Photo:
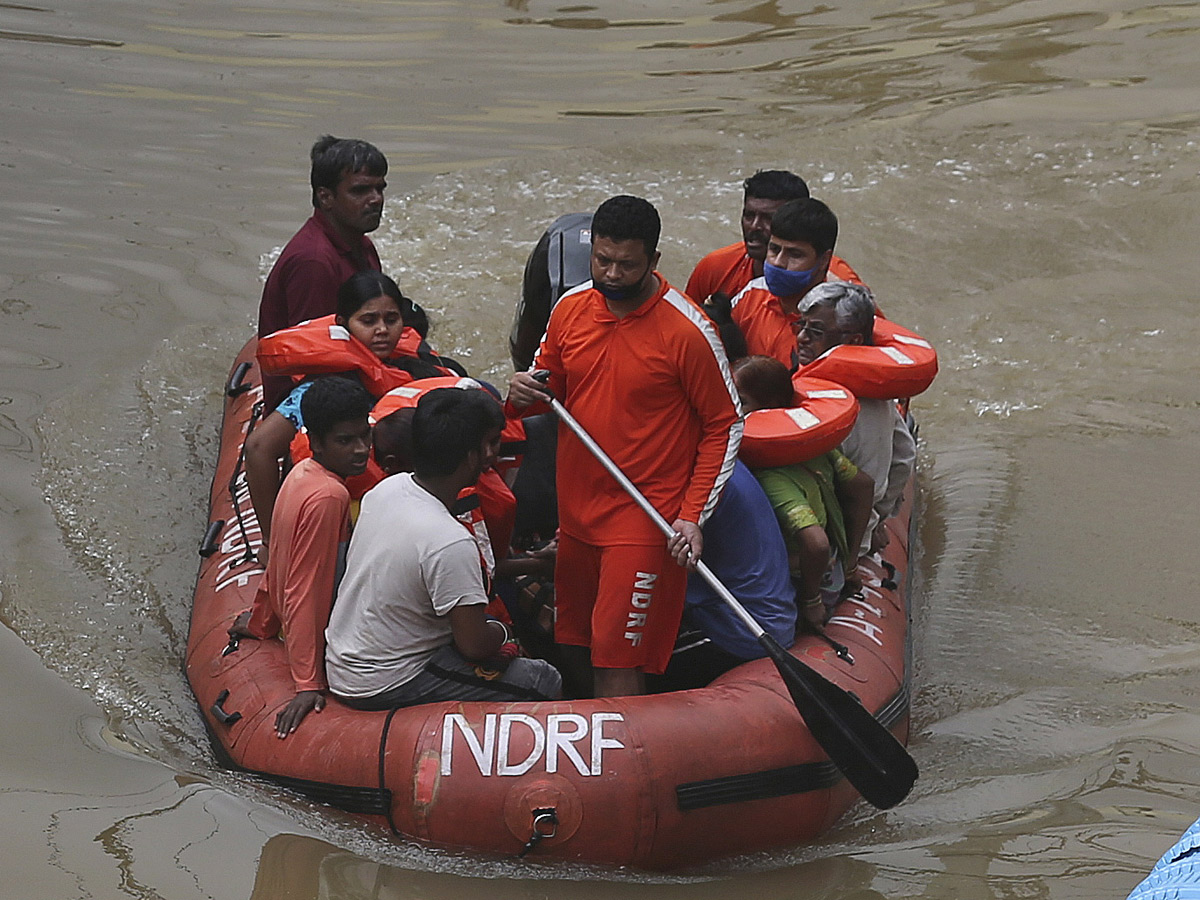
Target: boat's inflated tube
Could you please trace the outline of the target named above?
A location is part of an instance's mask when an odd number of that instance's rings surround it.
[[[761,409],[747,414],[739,456],[751,468],[783,466],[810,460],[836,447],[850,434],[857,416],[859,405],[853,393],[844,386],[830,381],[798,374],[793,377],[794,396],[792,408]]]
[[[800,370],[800,375],[831,380],[850,389],[857,397],[875,399],[896,399],[914,397],[928,388],[938,371],[937,353],[930,343],[916,334],[878,315],[874,322],[872,345],[838,345]]]

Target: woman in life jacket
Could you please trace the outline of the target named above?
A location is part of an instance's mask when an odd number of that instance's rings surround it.
[[[405,296],[391,278],[379,272],[358,272],[339,287],[334,323],[347,331],[352,339],[371,353],[369,359],[387,363],[401,381],[443,375],[444,371],[430,361],[416,356],[396,356],[398,343],[405,332],[418,334],[422,339],[429,326],[424,311]],[[263,547],[259,552],[260,562],[265,565],[271,517],[283,474],[281,466],[288,463],[288,451],[293,439],[303,427],[299,401],[312,382],[305,379],[247,436],[244,447],[244,463],[248,490],[262,533]],[[326,368],[315,364],[314,369]]]

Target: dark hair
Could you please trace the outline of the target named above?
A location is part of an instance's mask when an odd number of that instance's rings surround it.
[[[301,397],[300,408],[305,427],[311,438],[324,439],[338,423],[350,421],[366,420],[374,404],[373,399],[363,386],[356,380],[341,376],[327,376],[316,379]]]
[[[647,257],[652,256],[656,250],[661,233],[661,220],[655,207],[643,198],[620,194],[607,200],[599,206],[593,216],[591,229],[593,242],[598,236],[615,241],[642,240]]]
[[[799,241],[811,244],[818,254],[834,250],[838,231],[837,218],[825,203],[814,198],[788,201],[776,211],[772,219],[771,230],[773,236],[790,241]]]
[[[872,345],[876,306],[870,290],[864,286],[847,282],[824,282],[813,287],[800,301],[798,311],[803,314],[814,308],[828,308],[833,310],[837,327],[844,334],[859,334],[866,345]]]
[[[743,182],[744,197],[761,199],[786,201],[809,198],[810,194],[808,187],[804,180],[793,173],[783,170],[759,170]]]
[[[713,322],[723,346],[728,360],[731,363],[748,355],[748,348],[744,334],[732,317],[731,298],[725,293],[717,290],[702,305],[703,310]]]
[[[407,471],[412,469],[413,452],[412,425],[416,410],[411,407],[403,407],[376,422],[373,431],[373,446],[376,461],[382,466],[389,457],[395,457],[399,462],[399,471]]]
[[[354,139],[342,139],[329,135],[324,135],[315,142],[310,151],[311,165],[310,182],[312,189],[312,201],[315,209],[319,206],[317,191],[323,187],[335,192],[341,179],[346,175],[365,171],[369,175],[379,177],[386,175],[388,168],[387,160],[376,147],[365,141]]]
[[[783,408],[792,407],[794,389],[787,366],[774,357],[764,356],[751,356],[738,361],[733,367],[733,377],[739,392],[750,398],[759,409]]]
[[[403,294],[393,279],[379,271],[368,270],[355,273],[340,286],[337,293],[336,314],[344,323],[369,301],[382,295],[388,296],[395,301],[405,325],[413,328],[424,338],[430,330],[427,315],[421,307]]]
[[[418,403],[412,426],[414,472],[419,476],[443,476],[452,474],[473,450],[478,450],[489,432],[503,428],[505,420],[500,404],[486,391],[475,388],[440,388],[425,394]]]

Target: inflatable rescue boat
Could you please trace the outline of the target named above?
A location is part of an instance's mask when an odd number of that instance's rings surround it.
[[[622,698],[549,702],[444,702],[384,712],[355,711],[332,699],[285,740],[276,738],[273,719],[294,694],[282,642],[244,640],[227,654],[229,624],[251,603],[263,571],[254,554],[262,541],[242,470],[242,445],[262,395],[252,341],[239,355],[227,385],[222,433],[188,640],[186,672],[221,760],[315,799],[363,816],[395,835],[443,848],[535,859],[553,858],[658,870],[694,867],[725,857],[801,844],[828,830],[859,796],[809,733],[776,668],[768,658],[742,664],[702,690]],[[901,741],[907,741],[910,710],[910,637],[906,596],[911,488],[902,513],[888,521],[891,541],[881,557],[860,567],[864,592],[841,603],[827,627],[827,634],[849,650],[842,656],[817,636],[800,636],[789,652],[848,693]]]

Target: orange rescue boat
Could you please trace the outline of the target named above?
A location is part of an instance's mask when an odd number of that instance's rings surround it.
[[[445,702],[382,712],[354,711],[333,699],[284,741],[274,736],[274,715],[295,695],[281,641],[244,641],[227,655],[227,627],[250,604],[263,571],[254,554],[261,541],[241,466],[241,447],[262,394],[251,341],[238,357],[227,386],[222,437],[195,595],[186,660],[186,673],[221,758],[234,767],[260,774],[309,797],[364,816],[393,834],[439,847],[537,859],[551,858],[660,870],[694,867],[725,857],[801,844],[828,830],[859,797],[809,733],[770,659],[741,664],[706,688],[678,693],[611,699],[511,703]],[[839,605],[826,631],[854,656],[852,665],[816,636],[800,636],[790,651],[821,675],[850,692],[901,741],[907,740],[910,714],[910,637],[905,593],[911,504],[887,523],[892,541],[880,559],[860,567],[865,591]]]

